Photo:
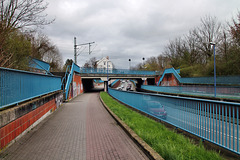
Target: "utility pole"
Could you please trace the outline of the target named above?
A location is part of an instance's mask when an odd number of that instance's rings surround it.
[[[131,59],[129,59],[129,70],[131,70]]]
[[[215,48],[216,44],[214,42],[210,42],[210,46],[211,44],[213,46],[214,58],[214,97],[216,97],[216,66],[215,53]]]
[[[76,37],[74,37],[74,63],[77,64],[77,48],[76,41]]]
[[[74,61],[76,65],[77,63],[77,55],[78,57],[77,52],[77,46],[88,45],[89,45],[89,55],[91,52],[90,47],[91,49],[91,44],[95,43],[96,42],[92,42],[80,44],[77,45],[76,42],[76,37],[74,37]]]

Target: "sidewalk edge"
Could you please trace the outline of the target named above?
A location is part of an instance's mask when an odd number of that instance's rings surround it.
[[[155,151],[144,141],[128,126],[116,115],[114,114],[104,102],[100,96],[99,94],[99,98],[101,102],[105,108],[116,121],[124,130],[130,137],[130,138],[134,140],[134,141],[144,152],[150,159],[155,160],[165,160]]]

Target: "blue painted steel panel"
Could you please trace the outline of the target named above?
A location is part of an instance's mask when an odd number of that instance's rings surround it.
[[[133,75],[156,75],[159,73],[155,71],[145,71],[135,70],[119,69],[104,69],[88,68],[80,68],[80,73],[97,74],[110,74],[108,75],[115,74],[122,74],[126,75],[124,74]]]
[[[194,77],[190,78],[181,78],[181,83],[188,84],[214,84],[214,77]],[[240,85],[240,76],[219,76],[217,77],[216,78],[216,82],[217,84],[226,85]]]
[[[121,91],[109,88],[109,94],[126,104],[131,106],[146,113],[155,117],[161,120],[171,124],[203,139],[213,143],[231,151],[240,155],[239,148],[239,111],[240,103],[235,103],[202,99],[197,98],[183,97],[164,95],[146,93]],[[232,112],[233,108],[236,111]],[[222,138],[222,141],[219,140]]]
[[[239,118],[239,106],[237,109],[237,119],[236,117],[237,123],[237,152],[240,152],[239,149],[239,140],[240,142],[239,137],[240,137],[239,132],[239,126],[238,128],[239,124],[239,120],[238,122]]]
[[[115,85],[119,80],[120,79],[116,79],[115,81],[111,83],[111,86]]]
[[[96,79],[94,79],[94,82],[97,83],[103,83],[104,81]],[[113,81],[113,83],[114,83],[114,82]]]
[[[30,67],[39,69],[49,71],[50,70],[50,66],[49,63],[43,61],[33,58],[32,58],[29,65]]]
[[[23,71],[4,68],[0,68],[0,108],[2,108],[22,102],[39,96],[53,92],[59,90],[61,90],[61,77],[51,76],[40,74],[29,72]]]
[[[179,82],[182,84],[214,84],[214,77],[199,77],[183,78],[178,74],[180,74],[180,70],[176,70],[173,68],[167,68],[169,69],[165,69],[158,83],[158,87],[159,86],[164,77],[165,74],[173,74],[178,81]],[[220,76],[216,77],[216,82],[219,86],[219,84],[224,85],[240,85],[240,76]]]
[[[214,97],[214,87],[212,86],[160,86],[146,85],[142,85],[141,88],[147,90],[159,92],[168,93],[181,94],[190,95],[194,95],[210,97]],[[217,86],[217,97],[221,98],[240,99],[240,86]]]
[[[68,95],[69,91],[70,87],[69,89],[71,82],[72,84],[73,76],[74,72],[80,73],[80,67],[74,63],[72,63],[71,69],[69,74],[68,75],[67,81],[65,87],[65,99],[68,99]]]

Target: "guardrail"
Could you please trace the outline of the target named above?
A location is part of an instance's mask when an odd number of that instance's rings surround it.
[[[95,74],[122,74],[137,75],[159,75],[160,73],[161,72],[153,71],[147,71],[135,70],[119,69],[104,69],[88,68],[80,68],[80,73]]]
[[[190,78],[181,78],[180,82],[186,84],[214,84],[214,77],[194,77]],[[239,87],[240,83],[240,76],[218,76],[217,75],[216,80],[217,85],[238,85]]]
[[[160,86],[146,85],[142,85],[141,88],[145,90],[153,91],[157,92],[168,93],[178,94],[203,96],[208,97],[214,97],[214,86],[202,86],[198,85],[184,86]],[[216,97],[221,98],[236,99],[240,99],[240,86],[217,86],[216,89]]]
[[[204,84],[213,85],[214,83],[214,77],[194,77],[188,78],[186,77],[184,78],[179,75],[180,71],[181,70],[176,70],[173,68],[166,68],[163,73],[161,78],[159,79],[158,86],[159,86],[163,79],[165,74],[173,74],[178,81],[179,83],[184,84]],[[216,83],[219,85],[228,85],[230,86],[235,85],[240,86],[240,76],[217,76],[216,79]]]
[[[0,67],[0,109],[5,107],[19,103],[36,97],[56,91],[61,90],[61,77],[50,76],[46,75],[29,72],[11,69],[3,68]]]
[[[155,117],[184,130],[203,139],[211,142],[235,153],[240,155],[239,147],[240,137],[239,133],[240,127],[239,128],[240,104],[238,103],[234,103],[202,99],[182,97],[154,94],[134,92],[129,92],[121,91],[109,88],[109,94],[124,103],[148,114]]]
[[[74,63],[72,63],[70,71],[68,75],[64,91],[65,93],[65,100],[69,99],[68,98],[69,89],[71,88],[69,88],[71,83],[72,83],[73,77],[74,72],[78,72],[79,74],[80,68],[80,67]]]

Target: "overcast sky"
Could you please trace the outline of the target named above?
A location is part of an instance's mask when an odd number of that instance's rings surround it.
[[[92,46],[93,52],[89,55],[87,46],[80,48],[78,59],[78,65],[81,66],[92,57],[99,59],[103,57],[109,56],[111,60],[117,68],[125,69],[129,68],[129,63],[128,59],[132,59],[131,67],[141,62],[143,57],[146,59],[152,56],[158,56],[163,52],[164,48],[169,41],[188,33],[189,30],[200,24],[200,19],[207,15],[216,16],[220,22],[226,23],[226,21],[230,21],[232,17],[235,17],[240,9],[240,0],[48,0],[49,5],[46,11],[49,19],[56,18],[54,23],[44,28],[43,31],[58,48],[63,58],[64,63],[68,59],[73,59],[74,51],[73,47],[74,43],[74,37],[77,37],[77,44],[95,42]]]

